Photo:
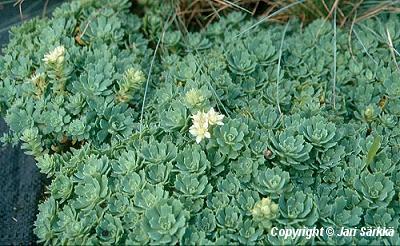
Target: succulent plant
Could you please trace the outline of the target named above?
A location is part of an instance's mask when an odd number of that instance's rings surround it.
[[[234,200],[235,204],[240,208],[243,214],[247,215],[251,215],[251,210],[256,202],[260,199],[259,196],[258,192],[252,190],[246,189],[241,192],[238,195]]]
[[[262,159],[256,160],[252,159],[249,154],[242,153],[244,154],[240,158],[239,156],[237,160],[233,161],[229,164],[232,172],[243,182],[250,182],[251,178],[256,175],[257,175],[258,171],[258,166],[262,164],[263,160]]]
[[[112,244],[119,243],[121,240],[123,233],[123,229],[121,221],[117,218],[114,217],[109,214],[105,214],[101,221],[96,229],[96,232],[98,236],[99,243]]]
[[[216,220],[215,215],[213,211],[207,208],[205,209],[195,217],[195,225],[197,229],[206,233],[209,233],[215,230],[216,226]]]
[[[135,209],[139,212],[143,212],[148,210],[156,205],[158,201],[168,198],[168,194],[163,188],[161,185],[151,186],[153,185],[147,185],[145,188],[140,191],[138,191],[133,200],[133,202]]]
[[[227,57],[227,61],[229,65],[230,70],[234,73],[238,75],[247,75],[255,71],[256,66],[255,57],[248,52],[249,51],[238,49],[237,49],[228,54]]]
[[[206,203],[208,208],[212,209],[215,211],[221,209],[225,207],[230,203],[230,199],[226,193],[222,192],[215,192],[213,193],[208,195],[207,197],[207,201]]]
[[[373,227],[388,227],[397,228],[399,225],[399,217],[396,213],[394,209],[388,208],[380,207],[376,209],[368,209],[365,214],[364,219],[367,225],[369,225]]]
[[[173,160],[176,158],[177,152],[176,146],[170,142],[163,143],[159,143],[154,140],[151,140],[147,143],[142,145],[141,154],[145,162],[153,163],[154,164],[165,163]]]
[[[308,168],[304,163],[306,161],[310,158],[309,154],[313,146],[305,141],[302,135],[296,135],[295,131],[291,127],[283,131],[274,133],[270,131],[269,135],[270,143],[272,152],[278,157],[278,162],[284,165],[291,166],[295,168],[300,170],[304,170]]]
[[[258,175],[255,178],[254,184],[258,192],[269,197],[273,199],[277,199],[283,194],[291,191],[292,185],[290,182],[290,176],[288,172],[284,171],[278,167],[269,168],[264,170],[259,171]]]
[[[204,151],[202,151],[198,145],[194,145],[190,146],[186,146],[183,150],[178,153],[176,160],[176,165],[175,163],[176,170],[184,174],[192,174],[199,175],[205,173],[206,170],[210,168],[210,164]]]
[[[86,177],[82,180],[85,182],[78,184],[75,188],[75,193],[77,197],[73,204],[74,209],[91,210],[100,203],[102,203],[109,195],[108,178],[104,175],[100,176],[102,177],[96,178],[90,177]]]
[[[200,177],[192,175],[182,174],[178,174],[176,177],[175,184],[175,188],[180,196],[184,197],[189,196],[187,197],[197,198],[204,197],[210,193],[212,189],[212,185],[208,184],[208,180],[206,176],[202,176]]]
[[[236,196],[239,191],[241,187],[241,185],[240,181],[234,174],[230,173],[228,173],[225,178],[220,177],[220,179],[217,186],[219,191],[223,192],[229,196]]]
[[[184,234],[186,229],[186,225],[189,215],[189,214],[185,209],[184,211],[182,204],[178,200],[172,199],[162,199],[153,207],[148,210],[144,213],[143,222],[143,227],[144,231],[148,234],[149,238],[155,243],[169,243],[174,244],[181,240]]]
[[[257,228],[256,223],[255,223],[250,219],[246,219],[248,220],[243,221],[240,227],[239,233],[236,235],[232,236],[232,238],[242,244],[249,245],[254,245],[258,243],[262,237],[263,233],[263,229],[261,228]]]
[[[54,198],[59,199],[61,198],[61,202],[63,202],[67,199],[69,198],[73,191],[73,184],[72,180],[69,179],[69,177],[63,176],[57,176],[59,177],[55,178],[50,187],[51,192],[54,197]]]
[[[378,172],[373,174],[365,172],[363,172],[360,176],[355,179],[354,183],[354,187],[364,199],[370,203],[370,208],[377,208],[383,206],[387,206],[391,201],[395,193],[392,181],[382,173]]]
[[[336,145],[338,141],[337,131],[335,125],[332,123],[326,123],[324,119],[320,116],[315,116],[305,121],[304,121],[299,130],[302,134],[307,140],[309,142],[316,148],[322,151],[324,151]]]
[[[278,58],[277,53],[272,41],[269,36],[271,34],[267,33],[260,34],[260,38],[254,39],[250,39],[246,45],[247,49],[256,57],[257,63],[261,65],[266,66],[272,63],[273,62]]]
[[[302,191],[296,191],[293,195],[286,199],[283,195],[279,201],[279,206],[281,213],[281,218],[277,219],[279,223],[287,225],[301,225],[308,226],[313,225],[317,221],[319,217],[317,208],[314,200],[312,195],[303,193]]]
[[[221,226],[228,230],[236,230],[241,222],[242,220],[242,216],[239,209],[236,207],[232,206],[229,206],[222,208],[216,212],[216,217],[217,225]]]
[[[239,152],[244,146],[245,137],[248,133],[248,126],[239,120],[231,120],[222,126],[217,128],[214,128],[213,133],[213,139],[211,139],[210,144],[217,145],[218,147],[218,151],[222,154],[226,155],[231,159],[235,159],[239,156]]]

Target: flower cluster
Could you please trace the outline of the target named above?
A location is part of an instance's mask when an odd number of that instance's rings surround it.
[[[268,228],[272,225],[271,221],[275,219],[279,213],[279,206],[276,204],[272,202],[270,198],[262,198],[261,200],[256,203],[255,203],[254,207],[251,211],[252,216],[255,221],[261,223],[263,227]]]
[[[206,113],[202,111],[198,111],[195,115],[192,116],[192,124],[193,124],[190,128],[190,133],[194,136],[196,137],[196,142],[199,143],[205,138],[210,138],[211,136],[210,132],[209,131],[209,126],[218,125],[225,125],[222,121],[224,117],[224,115],[220,114],[213,109],[215,108],[212,108]]]
[[[64,60],[65,51],[65,47],[63,46],[57,46],[57,47],[53,49],[53,50],[46,54],[42,60],[47,64],[61,64]]]

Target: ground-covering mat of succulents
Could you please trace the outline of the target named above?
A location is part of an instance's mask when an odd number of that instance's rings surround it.
[[[350,244],[399,245],[400,183],[400,130],[398,123],[400,112],[400,71],[397,63],[400,44],[400,16],[388,15],[358,23],[350,29],[336,27],[329,21],[317,20],[305,27],[295,20],[286,24],[260,23],[240,12],[234,12],[211,24],[203,31],[185,33],[174,29],[155,16],[139,17],[130,13],[128,1],[103,1],[74,1],[57,8],[50,19],[35,19],[13,28],[10,42],[0,60],[0,108],[11,131],[1,138],[6,143],[22,143],[22,148],[36,159],[38,168],[52,180],[40,204],[34,231],[41,243],[53,245],[112,244],[177,244],[181,245],[276,244],[346,245]]]

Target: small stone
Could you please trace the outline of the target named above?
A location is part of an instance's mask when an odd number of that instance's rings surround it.
[[[267,148],[266,148],[263,153],[265,158],[265,159],[270,160],[268,159],[272,159],[273,154],[271,150]]]

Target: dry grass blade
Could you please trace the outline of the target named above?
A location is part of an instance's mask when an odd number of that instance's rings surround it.
[[[241,6],[237,4],[227,0],[222,0],[222,2],[224,2],[233,7],[243,11],[249,14],[252,14],[252,12]],[[214,0],[217,1],[221,1],[219,0]]]
[[[220,13],[229,10],[239,10],[245,13],[250,15],[254,15],[256,6],[259,6],[259,2],[263,2],[266,0],[235,0],[237,1],[229,0],[193,0],[195,1],[187,0],[179,0],[176,6],[176,15],[180,17],[185,25],[187,27],[191,26],[204,27],[211,23],[215,19],[220,17]],[[250,9],[254,11],[248,10]]]
[[[42,18],[44,18],[47,14],[47,10],[49,2],[49,0],[46,0],[43,8],[42,14]]]
[[[41,1],[35,1],[25,2],[26,4],[22,6],[23,0],[12,0],[2,1],[0,0],[0,15],[4,14],[9,16],[12,18],[3,18],[0,24],[0,40],[6,31],[7,32],[12,26],[17,25],[23,21],[32,18],[30,17],[38,16],[42,13],[43,9],[41,6],[44,3]],[[48,7],[46,12],[50,12],[59,5],[59,1],[55,1],[50,3]],[[10,15],[10,13],[3,13],[10,10],[12,6],[19,9],[17,10],[20,15]],[[21,21],[21,14],[23,19]],[[4,7],[9,4],[10,6]]]
[[[230,116],[229,112],[225,106],[222,102],[222,101],[219,97],[216,91],[209,80],[207,80],[207,83],[209,87],[217,101],[218,102],[217,107],[219,111],[221,111],[219,107],[221,106],[227,117],[230,118]],[[189,43],[188,42],[186,35],[189,33],[186,27],[183,22],[179,16],[177,16],[178,23],[177,23],[180,28],[181,32],[183,35],[183,40],[185,43]],[[202,74],[205,74],[205,71],[203,69],[205,62],[204,62],[201,60],[197,61],[196,59],[195,61],[196,65],[199,69]],[[197,49],[194,49],[194,51],[198,58],[200,58],[202,57],[199,53]],[[211,75],[210,77],[213,82],[215,82],[213,77]]]
[[[349,51],[352,57],[352,59],[356,60],[355,59],[354,54],[352,48],[352,35],[354,26],[355,22],[354,24],[355,17],[354,17],[348,33],[348,43]]]
[[[279,92],[280,75],[281,65],[281,61],[283,50],[283,45],[286,33],[288,28],[289,22],[285,25],[285,27],[282,36],[282,37],[280,45],[279,53],[277,70],[276,89],[276,96],[277,106],[280,114],[282,115],[282,112],[280,107]]]
[[[336,21],[337,9],[336,11],[337,5],[334,5],[335,10],[333,12],[334,17],[333,22],[334,35],[333,42],[333,55],[334,59],[333,64],[333,78],[332,95],[333,109],[336,109],[336,82],[337,64],[337,32]],[[337,0],[336,3],[338,2]]]
[[[221,110],[220,111],[219,106],[220,104],[225,113],[228,118],[230,118],[230,116],[229,112],[225,106],[222,102],[211,83],[207,79],[208,84],[210,88],[213,93],[214,97],[216,98],[218,102],[217,106],[220,112]],[[196,66],[198,66],[201,73],[205,73],[203,69],[202,70],[202,66],[204,66],[204,62],[202,61],[201,60],[199,64],[196,59]],[[210,76],[211,80],[213,80],[215,82],[212,76]],[[197,54],[197,49],[196,52]]]
[[[302,0],[295,2],[284,7],[262,18],[254,24],[250,26],[243,31],[237,35],[236,36],[236,37],[240,36],[261,24],[262,23],[273,17],[278,15],[286,11],[292,7],[293,7],[304,2],[306,0]]]
[[[212,4],[211,0],[207,0],[209,4],[210,5],[212,10],[213,10],[214,15],[218,16],[218,18],[222,17],[219,15],[219,11],[217,11],[217,10],[213,4]]]
[[[140,137],[140,139],[142,135],[143,123],[144,112],[147,94],[150,80],[154,63],[155,63],[157,52],[164,37],[165,33],[172,22],[174,14],[171,14],[168,18],[164,26],[162,31],[161,36],[157,42],[152,58],[149,69],[146,81],[145,88],[142,105],[141,110],[139,127]]]
[[[20,16],[21,22],[24,18],[22,11],[22,5],[24,1],[25,0],[16,0],[15,4],[14,2],[14,7],[18,5],[19,9]]]
[[[388,28],[386,28],[386,31],[388,42],[389,47],[391,52],[392,58],[395,64],[398,71],[399,73],[400,71],[400,69],[396,59],[396,55],[394,51],[395,49],[393,45],[392,39]]]
[[[396,0],[397,1],[380,1],[376,2],[376,4],[371,7],[370,7],[361,15],[354,21],[359,22],[372,17],[380,14],[381,13],[385,12],[400,13],[400,7],[397,7],[394,5],[399,4],[400,4],[400,1]]]
[[[385,38],[379,35],[379,34],[369,27],[362,23],[359,23],[358,26],[359,26],[366,29],[368,31],[372,33],[380,42],[385,43],[389,46],[389,47],[396,55],[400,56],[400,52],[392,45],[391,45],[387,39],[388,39],[387,34]]]
[[[278,18],[284,19],[288,19],[296,16],[300,18],[305,24],[319,18],[332,18],[332,10],[336,8],[337,14],[336,22],[341,26],[347,24],[351,24],[351,20],[356,16],[355,22],[359,22],[366,19],[380,14],[384,12],[400,13],[400,1],[398,0],[383,1],[367,0],[307,0],[303,3],[293,8],[285,15],[279,15]],[[287,6],[293,3],[293,0],[271,0],[267,2],[271,4],[276,4],[281,7]]]
[[[381,1],[373,0],[178,0],[176,15],[181,17],[186,26],[205,27],[213,21],[219,18],[222,12],[229,10],[240,10],[247,14],[255,16],[264,16],[255,25],[248,28],[245,32],[270,19],[276,21],[285,22],[294,17],[300,18],[304,24],[320,18],[333,19],[333,10],[337,11],[336,22],[340,27],[367,19],[385,12],[400,13],[400,0]]]
[[[376,65],[378,65],[378,63],[372,56],[368,51],[361,39],[355,29],[352,29],[352,31],[360,44],[362,47],[364,51],[367,55],[369,57],[373,60]]]
[[[364,1],[365,0],[361,0],[355,4],[347,16],[345,16],[345,18],[341,21],[340,26],[343,27],[347,20],[350,16],[354,15],[353,20],[351,24],[352,28],[355,22],[356,18],[357,10]]]

